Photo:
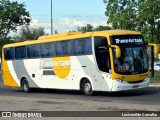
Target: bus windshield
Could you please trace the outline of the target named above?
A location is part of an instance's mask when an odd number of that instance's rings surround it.
[[[115,72],[125,74],[132,74],[143,73],[148,71],[148,63],[146,51],[144,47],[121,47],[122,55],[121,53],[121,58],[116,58],[115,56],[115,52],[113,49],[114,58]]]
[[[121,56],[120,58],[116,58],[115,51],[115,49],[113,49],[114,63],[114,68],[116,73],[127,75],[132,74],[138,74],[143,73],[148,71],[148,58],[145,45],[144,44],[142,36],[138,35],[132,35],[128,36],[124,35],[126,36],[119,36],[119,38],[114,38],[112,37],[112,44],[114,43],[113,41],[117,41],[116,45],[118,45],[120,47],[121,51]],[[131,41],[132,41],[132,43],[128,42]]]

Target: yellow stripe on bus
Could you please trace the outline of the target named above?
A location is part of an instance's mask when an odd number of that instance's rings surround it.
[[[3,75],[4,83],[4,85],[8,86],[19,87],[19,86],[15,80],[12,76],[9,69],[7,62],[8,61],[3,60],[3,70],[4,74],[3,72],[4,77]]]

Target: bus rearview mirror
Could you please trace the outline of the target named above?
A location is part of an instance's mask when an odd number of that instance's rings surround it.
[[[116,57],[119,58],[121,57],[121,50],[119,46],[115,45],[111,45],[111,48],[115,48],[116,52],[115,50],[116,53]]]
[[[154,55],[157,56],[158,56],[159,52],[158,46],[156,44],[150,43],[149,42],[148,46],[153,46],[154,48]]]

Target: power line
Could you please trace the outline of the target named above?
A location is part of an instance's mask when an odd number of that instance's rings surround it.
[[[99,6],[101,4],[97,4],[99,5],[96,5],[83,12],[80,14],[85,14],[91,11]]]

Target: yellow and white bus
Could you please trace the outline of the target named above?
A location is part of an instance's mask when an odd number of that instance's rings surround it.
[[[22,87],[25,92],[30,92],[32,88],[46,88],[79,90],[83,91],[85,95],[92,95],[94,91],[120,91],[141,88],[147,87],[150,84],[149,73],[148,59],[146,50],[147,44],[145,44],[143,36],[139,32],[124,30],[110,30],[108,31],[101,31],[81,33],[79,32],[72,32],[61,34],[50,35],[41,37],[37,40],[27,41],[11,44],[3,45],[2,52],[2,68],[4,85],[8,86],[17,87]],[[158,54],[158,50],[155,44],[150,44],[154,46],[155,54]]]

